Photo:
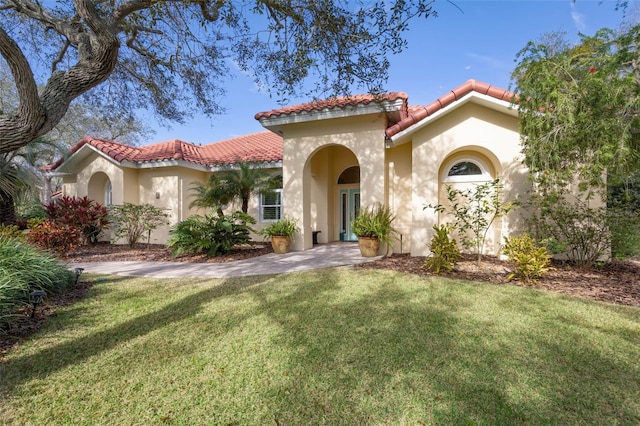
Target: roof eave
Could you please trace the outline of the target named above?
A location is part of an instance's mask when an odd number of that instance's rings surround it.
[[[277,168],[282,168],[283,164],[282,159],[278,161],[249,162],[256,168],[264,169]],[[208,166],[208,171],[215,172],[239,169],[238,164],[234,163],[226,163],[222,164],[217,164]]]
[[[464,96],[458,100],[435,112],[409,127],[386,139],[386,147],[391,148],[409,142],[412,138],[413,133],[430,124],[430,123],[470,102],[478,104],[514,117],[518,117],[518,106],[508,101],[496,99],[495,97],[479,93],[474,91]]]
[[[313,121],[333,119],[392,112],[400,111],[403,107],[405,99],[399,98],[392,101],[386,100],[364,104],[350,105],[340,108],[336,108],[288,113],[290,114],[283,114],[272,117],[261,117],[259,120],[262,126],[278,134],[282,134],[282,127],[287,125],[303,123]]]

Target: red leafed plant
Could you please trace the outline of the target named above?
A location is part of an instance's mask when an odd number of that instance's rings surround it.
[[[109,226],[108,212],[106,207],[94,200],[89,199],[87,196],[81,197],[75,197],[63,196],[52,201],[48,204],[44,206],[47,214],[50,219],[57,223],[72,226],[80,231],[84,244],[89,243],[94,244],[98,242],[99,235]]]
[[[79,245],[81,236],[80,231],[75,227],[68,225],[55,222],[51,220],[47,220],[38,224],[31,228],[26,236],[27,241],[33,245],[45,250],[52,251],[59,255],[64,256]]]

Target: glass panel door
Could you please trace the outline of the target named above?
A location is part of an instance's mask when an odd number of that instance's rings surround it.
[[[358,215],[360,211],[360,189],[344,189],[340,191],[340,241],[357,241],[357,236],[351,231],[351,223]]]

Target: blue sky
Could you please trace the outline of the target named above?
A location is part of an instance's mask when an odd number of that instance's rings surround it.
[[[386,86],[389,91],[403,91],[408,93],[410,105],[426,105],[471,78],[508,89],[516,55],[529,41],[538,39],[545,33],[564,30],[572,40],[577,40],[579,31],[590,36],[602,27],[617,28],[623,20],[622,12],[615,10],[615,1],[571,0],[509,0],[495,1],[473,0],[454,0],[455,5],[445,1],[437,1],[435,5],[439,17],[415,21],[406,36],[410,44],[402,54],[391,57],[390,77]],[[176,138],[198,144],[205,144],[249,133],[264,130],[254,118],[256,113],[280,107],[275,100],[258,90],[250,79],[238,76],[228,81],[228,93],[221,102],[228,112],[212,119],[200,115],[184,125],[174,125],[170,130],[157,124],[151,117],[147,124],[157,132],[149,143]],[[633,2],[627,15],[638,17],[636,8],[640,2]],[[297,98],[289,104],[305,103],[309,99]]]

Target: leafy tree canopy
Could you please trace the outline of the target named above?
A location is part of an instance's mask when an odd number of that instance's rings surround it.
[[[121,111],[99,96],[92,96],[92,92],[88,92],[72,101],[65,115],[53,129],[47,133],[46,138],[57,143],[62,147],[68,147],[72,146],[85,136],[88,135],[131,145],[135,145],[151,136],[155,131],[141,121],[134,111]],[[18,93],[8,67],[0,61],[0,114],[16,110],[19,105]],[[45,164],[51,163],[55,158],[47,158]]]
[[[232,66],[249,75],[280,98],[302,91],[306,77],[313,75],[319,80],[314,93],[324,96],[349,93],[354,86],[378,92],[387,75],[388,55],[400,52],[407,45],[402,36],[411,18],[431,16],[433,0],[404,1],[264,0],[237,2],[221,0],[61,0],[54,2],[31,0],[0,0],[0,54],[9,67],[18,93],[19,107],[0,115],[0,152],[9,152],[50,131],[65,115],[72,100],[99,85],[97,98],[106,99],[122,111],[152,107],[159,117],[180,122],[196,110],[212,115],[220,111],[219,101],[224,93],[224,84]]]
[[[551,34],[537,42],[531,42],[519,53],[517,65],[513,74],[516,93],[519,97],[523,151],[526,165],[543,181],[554,184],[566,184],[577,178],[583,189],[601,185],[608,173],[609,185],[618,183],[639,165],[640,153],[640,24],[618,32],[604,28],[592,36],[582,35],[580,43],[573,45],[568,42],[564,34]]]

